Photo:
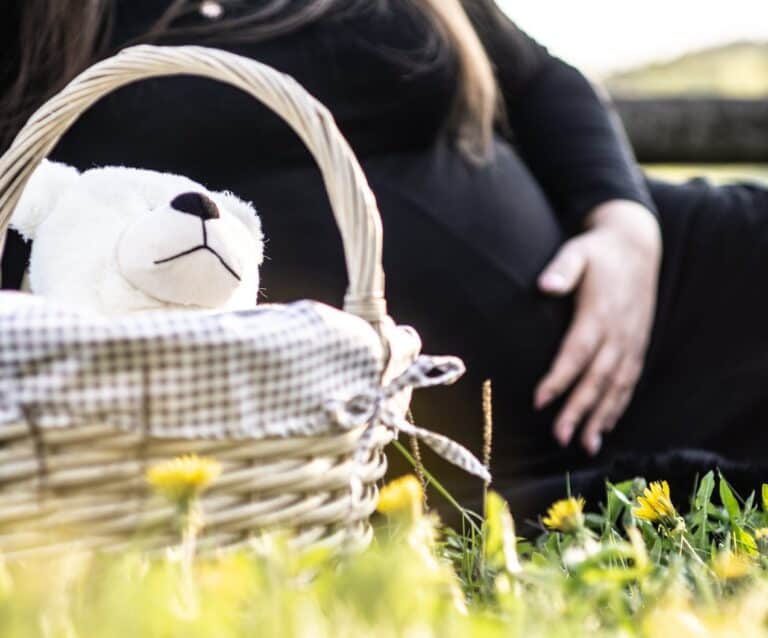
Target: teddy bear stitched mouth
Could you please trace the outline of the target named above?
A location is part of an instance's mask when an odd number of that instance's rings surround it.
[[[201,219],[203,243],[192,248],[166,258],[152,262],[157,265],[173,261],[202,250],[207,251],[214,255],[228,272],[240,282],[241,278],[237,273],[213,248],[208,245],[208,237],[205,223],[206,219]]]

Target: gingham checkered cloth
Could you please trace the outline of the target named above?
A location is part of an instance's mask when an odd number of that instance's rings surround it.
[[[453,382],[464,370],[459,359],[418,356],[419,338],[410,328],[391,328],[403,362],[398,376],[383,388],[381,381],[386,362],[380,338],[368,323],[354,316],[316,302],[302,301],[286,305],[265,305],[245,312],[222,314],[179,312],[144,313],[109,321],[51,305],[30,295],[0,292],[0,425],[33,420],[36,427],[65,427],[98,421],[123,429],[141,429],[151,436],[181,438],[255,438],[311,435],[369,424],[368,434],[376,423],[384,423],[392,432],[405,431],[419,437],[451,461],[473,473],[486,477],[487,471],[467,450],[442,436],[413,426],[403,419],[411,388]],[[362,435],[360,456],[367,452],[368,436]]]

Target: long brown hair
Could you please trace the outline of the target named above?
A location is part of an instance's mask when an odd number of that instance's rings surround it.
[[[61,88],[63,84],[95,60],[107,54],[114,15],[115,0],[22,0],[18,17],[18,44],[15,59],[16,72],[8,83],[10,87],[0,99],[0,151],[6,147],[23,122],[42,101]],[[436,35],[449,44],[459,63],[459,79],[452,116],[449,122],[461,150],[472,160],[481,161],[488,156],[497,105],[497,90],[491,64],[460,0],[408,0],[415,9],[431,20]],[[189,13],[198,10],[200,3],[192,0],[172,0],[163,14],[138,41],[150,42],[170,33],[211,43],[253,42],[291,32],[325,16],[340,4],[340,0],[307,0],[297,8],[291,0],[271,0],[262,7],[243,16],[222,19],[202,26],[183,26]]]

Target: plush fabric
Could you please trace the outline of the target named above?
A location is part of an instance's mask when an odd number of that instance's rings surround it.
[[[226,192],[212,192],[189,179],[177,175],[120,167],[97,168],[81,173],[69,166],[45,161],[34,173],[12,218],[11,226],[33,242],[29,271],[31,291],[56,302],[106,316],[118,316],[133,312],[169,308],[188,308],[226,310],[248,309],[255,306],[259,287],[259,267],[263,259],[263,241],[260,221],[251,205]]]

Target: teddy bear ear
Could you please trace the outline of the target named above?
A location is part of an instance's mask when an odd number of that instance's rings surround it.
[[[32,174],[12,215],[10,225],[26,239],[33,239],[39,226],[54,209],[59,199],[79,178],[79,172],[73,167],[63,164],[44,160]]]

